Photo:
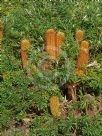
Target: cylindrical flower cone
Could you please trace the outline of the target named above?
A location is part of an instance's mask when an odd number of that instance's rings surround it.
[[[80,42],[84,40],[84,32],[82,30],[78,30],[77,32],[76,30],[75,37],[76,41]]]
[[[60,53],[60,49],[62,45],[64,42],[65,36],[63,32],[59,32],[57,33],[56,42],[56,57],[57,59]]]
[[[80,48],[80,52],[77,60],[77,66],[80,67],[82,65],[87,65],[88,64],[89,56],[89,43],[86,41],[82,41],[81,44]]]
[[[52,96],[50,99],[50,108],[52,115],[56,118],[60,117],[61,115],[61,113],[59,107],[60,105],[58,96]]]
[[[22,50],[21,51],[21,55],[22,65],[24,69],[27,65],[28,64],[27,55],[26,51]]]
[[[81,75],[83,75],[84,72],[85,74],[86,69],[85,71],[85,67],[88,63],[89,57],[89,43],[86,41],[82,41],[81,43],[80,50],[79,54],[77,58],[77,65],[76,74]],[[79,73],[80,74],[78,74],[78,73]]]
[[[21,53],[22,65],[24,69],[26,67],[28,63],[27,56],[27,49],[31,47],[31,45],[29,41],[30,40],[25,39],[21,41]]]
[[[46,50],[49,55],[50,58],[52,59],[56,59],[56,52],[55,54],[56,46],[56,33],[54,29],[48,29],[46,33],[46,38],[45,36],[46,40]]]
[[[27,51],[26,50],[31,47],[31,44],[29,40],[25,39],[24,38],[21,42],[21,50]]]

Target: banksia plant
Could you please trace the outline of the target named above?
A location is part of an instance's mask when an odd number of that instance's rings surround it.
[[[48,29],[46,33],[46,38],[45,36],[46,44],[46,50],[49,55],[51,59],[56,59],[56,33],[54,29]]]
[[[56,96],[52,96],[50,99],[50,108],[52,115],[56,118],[60,117],[61,115],[60,109],[59,106],[60,108],[59,98]]]
[[[75,37],[76,41],[80,42],[84,40],[84,32],[82,30],[78,30],[77,32],[76,30]]]
[[[26,67],[28,63],[27,56],[27,49],[31,47],[31,45],[29,41],[30,40],[24,39],[21,41],[21,53],[22,65],[24,69]]]
[[[79,54],[77,58],[77,65],[76,74],[78,75],[82,75],[86,73],[86,71],[85,67],[88,63],[89,57],[89,43],[86,41],[82,41],[80,46],[80,50]]]
[[[57,33],[56,42],[56,57],[58,57],[60,52],[60,49],[61,47],[64,42],[65,36],[63,32],[59,32]]]

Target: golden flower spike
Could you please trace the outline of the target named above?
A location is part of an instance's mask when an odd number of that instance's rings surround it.
[[[59,107],[60,105],[58,96],[52,96],[50,99],[50,109],[52,114],[55,118],[59,118],[61,115],[61,113]]]
[[[65,35],[63,32],[59,32],[57,33],[56,42],[56,57],[57,59],[60,53],[60,49],[63,43],[64,43]]]
[[[24,39],[21,41],[21,53],[22,65],[24,69],[28,64],[27,55],[27,49],[31,47],[31,45],[29,41],[30,40]]]
[[[84,40],[84,32],[82,30],[78,30],[77,32],[76,30],[75,37],[76,41],[80,42]]]
[[[46,42],[46,50],[49,55],[50,58],[52,59],[56,59],[56,52],[55,54],[56,46],[56,33],[54,29],[48,29],[46,33],[46,38],[45,36],[46,40],[45,38]]]
[[[76,73],[77,75],[81,75],[85,74],[86,70],[85,67],[88,63],[89,57],[89,43],[86,41],[82,41],[80,46],[80,50],[79,54],[77,58],[77,66]]]

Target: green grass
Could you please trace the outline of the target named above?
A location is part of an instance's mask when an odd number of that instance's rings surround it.
[[[102,4],[101,0],[37,0],[2,0],[0,10],[1,20],[4,26],[4,36],[3,40],[1,44],[2,48],[0,58],[1,56],[0,69],[0,128],[2,133],[6,129],[10,128],[13,121],[16,120],[21,120],[27,116],[27,112],[34,104],[41,110],[43,110],[43,116],[38,116],[34,114],[34,118],[30,128],[30,136],[67,136],[72,134],[75,128],[78,132],[77,136],[102,136],[102,117],[101,113],[95,117],[96,120],[85,117],[84,116],[80,119],[69,118],[65,120],[63,119],[56,120],[50,115],[49,108],[49,98],[53,95],[57,95],[61,98],[62,96],[59,87],[68,81],[72,81],[77,82],[80,86],[79,91],[91,93],[96,95],[102,93],[102,54],[101,56],[102,48],[102,27],[101,4]],[[48,28],[53,28],[57,30],[65,33],[65,42],[62,48],[59,63],[52,62],[54,65],[52,71],[47,72],[43,73],[41,69],[41,60],[46,59],[48,56],[44,50],[45,46],[45,33]],[[76,30],[81,29],[85,32],[85,39],[89,41],[90,45],[90,58],[89,63],[90,63],[96,60],[101,67],[92,67],[88,69],[88,73],[85,77],[80,78],[74,75],[75,64],[75,60],[78,53],[78,46],[75,40],[74,35]],[[38,75],[34,71],[32,77],[26,77],[25,72],[22,68],[21,62],[20,51],[20,42],[22,38],[27,38],[31,41],[32,47],[32,51],[28,50],[30,65],[32,68],[32,64],[36,64],[39,69]],[[12,130],[11,135],[9,136],[22,136],[21,132]],[[95,121],[94,125],[91,124]]]

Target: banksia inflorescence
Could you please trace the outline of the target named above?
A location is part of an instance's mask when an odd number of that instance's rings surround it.
[[[57,46],[60,47],[62,47],[60,46],[64,43],[65,35],[63,32],[58,32],[57,35]]]
[[[75,37],[76,41],[80,42],[84,40],[84,32],[82,30],[78,30],[77,32],[76,30]]]
[[[61,115],[60,109],[60,105],[58,96],[52,96],[50,99],[50,108],[52,115],[56,118],[60,117]]]
[[[30,40],[24,39],[21,41],[21,54],[22,64],[23,68],[27,68],[26,67],[28,63],[27,56],[27,49],[31,47],[31,45],[29,41]]]
[[[54,29],[48,29],[46,33],[46,38],[45,36],[46,40],[46,50],[49,55],[51,59],[56,59],[56,52],[55,54],[56,46],[56,33]]]
[[[60,49],[63,43],[64,43],[65,35],[63,32],[59,32],[57,33],[56,42],[56,57],[57,59],[60,53]]]
[[[86,68],[84,67],[88,64],[89,56],[89,43],[86,41],[82,41],[80,47],[79,56],[78,54],[77,61],[77,65],[76,74],[80,76],[81,75],[85,74],[86,72]]]
[[[62,32],[55,33],[57,32],[53,29],[48,29],[46,33],[46,50],[49,55],[50,58],[56,60],[58,58],[59,54],[59,52],[60,48],[64,41],[64,33]]]

